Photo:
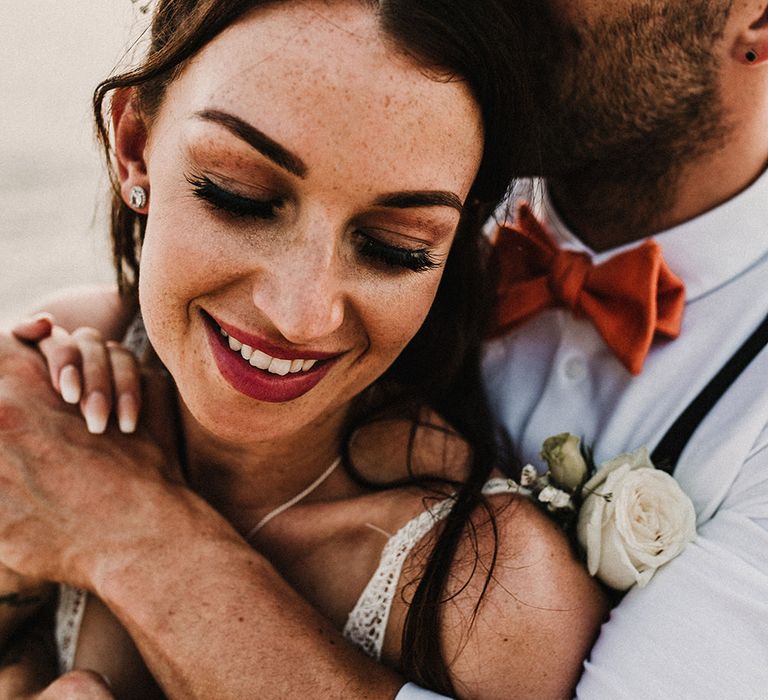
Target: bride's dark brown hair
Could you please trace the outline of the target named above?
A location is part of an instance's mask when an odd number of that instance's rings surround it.
[[[425,407],[442,417],[472,448],[467,478],[459,483],[435,479],[428,482],[433,489],[455,493],[455,505],[441,530],[413,596],[404,627],[400,670],[410,679],[445,694],[454,695],[440,641],[439,624],[446,582],[460,540],[472,532],[471,514],[485,503],[481,490],[493,467],[505,465],[500,439],[487,405],[480,375],[480,345],[492,298],[487,267],[487,243],[481,227],[503,198],[513,177],[518,150],[526,143],[527,99],[521,76],[527,75],[524,36],[517,22],[529,0],[359,0],[377,14],[383,32],[437,80],[461,80],[467,84],[481,108],[484,131],[484,151],[434,303],[421,329],[389,370],[355,402],[349,416],[343,452],[345,466],[352,476],[372,488],[389,488],[396,484],[373,484],[363,479],[353,464],[349,447],[354,432],[373,421],[395,416],[412,416],[411,438],[426,427],[421,417]],[[106,97],[113,91],[130,88],[139,114],[150,126],[158,111],[167,88],[190,58],[227,27],[255,8],[291,0],[159,0],[155,6],[148,54],[139,67],[101,82],[94,95],[94,107],[98,136],[104,147],[112,179],[112,238],[114,259],[121,291],[135,299],[140,255],[147,218],[124,205],[112,165]],[[493,562],[485,574],[489,584]]]

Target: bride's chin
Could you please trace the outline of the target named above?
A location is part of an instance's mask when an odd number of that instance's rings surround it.
[[[311,444],[316,437],[332,430],[339,434],[352,399],[365,389],[359,373],[359,369],[347,367],[340,374],[345,375],[343,385],[339,385],[339,367],[329,374],[309,392],[293,400],[281,402],[258,401],[234,389],[221,375],[215,363],[198,362],[196,371],[187,374],[181,366],[172,370],[185,419],[185,429],[188,433],[193,430],[210,440],[242,450],[250,445],[257,446],[264,443],[289,443],[299,439]]]
[[[210,396],[205,398],[192,395],[184,403],[188,417],[186,429],[194,429],[222,446],[227,445],[240,451],[251,446],[255,447],[266,443],[274,445],[284,442],[290,442],[298,436],[308,432],[312,433],[327,423],[329,416],[339,412],[330,407],[320,410],[315,406],[308,406],[305,401],[280,404],[261,402],[223,400],[219,402],[210,400]],[[304,406],[295,405],[303,402]]]

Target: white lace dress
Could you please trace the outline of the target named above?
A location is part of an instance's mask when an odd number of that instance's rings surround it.
[[[453,499],[447,498],[426,510],[402,526],[384,545],[378,566],[349,615],[343,631],[344,637],[359,647],[370,656],[379,660],[392,604],[404,563],[414,546],[433,528],[448,515],[454,503]],[[73,669],[79,633],[87,600],[87,592],[67,585],[60,586],[55,628],[60,672],[64,673]],[[138,356],[143,356],[149,344],[139,317],[128,330],[124,344]],[[485,495],[516,492],[518,488],[514,483],[502,478],[488,480],[483,489]]]
[[[389,538],[383,549],[379,564],[349,615],[343,631],[344,637],[359,647],[370,656],[379,661],[393,600],[397,589],[403,565],[413,548],[435,525],[448,516],[454,504],[452,497],[437,503],[408,522]],[[505,493],[514,493],[519,490],[514,483],[504,478],[496,478],[488,481],[483,488],[483,494],[487,496]]]

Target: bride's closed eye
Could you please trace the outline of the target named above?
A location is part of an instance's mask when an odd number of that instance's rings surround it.
[[[206,203],[215,210],[236,218],[252,218],[262,220],[274,220],[285,203],[281,197],[262,199],[245,196],[223,187],[204,175],[187,175],[186,179],[192,187],[194,196]],[[386,243],[376,236],[374,230],[356,230],[358,253],[378,268],[398,269],[416,272],[434,269],[440,265],[428,248],[409,248]]]
[[[274,219],[284,203],[282,198],[276,197],[260,199],[245,196],[222,187],[203,175],[187,175],[186,179],[192,187],[195,196],[208,204],[214,209],[228,214],[235,217],[248,217],[266,220]]]
[[[379,266],[383,265],[392,268],[400,268],[416,272],[429,270],[439,267],[439,262],[427,248],[410,249],[384,243],[371,234],[364,231],[358,231],[359,243],[359,251],[361,255],[371,260]]]

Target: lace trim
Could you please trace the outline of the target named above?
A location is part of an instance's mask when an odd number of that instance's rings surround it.
[[[408,522],[393,535],[384,546],[378,566],[349,615],[343,631],[344,637],[376,660],[380,660],[382,648],[392,604],[405,560],[415,545],[439,522],[447,517],[454,504],[454,498],[447,498],[431,507]],[[495,478],[487,481],[482,490],[484,495],[520,492],[520,487],[513,481],[502,478]]]
[[[139,358],[142,358],[149,346],[149,342],[140,312],[134,316],[128,327],[123,338],[122,344]]]
[[[59,585],[59,598],[56,613],[55,634],[58,652],[59,673],[63,674],[68,672],[74,668],[74,661],[79,633],[85,608],[87,596],[86,591],[63,584]]]

